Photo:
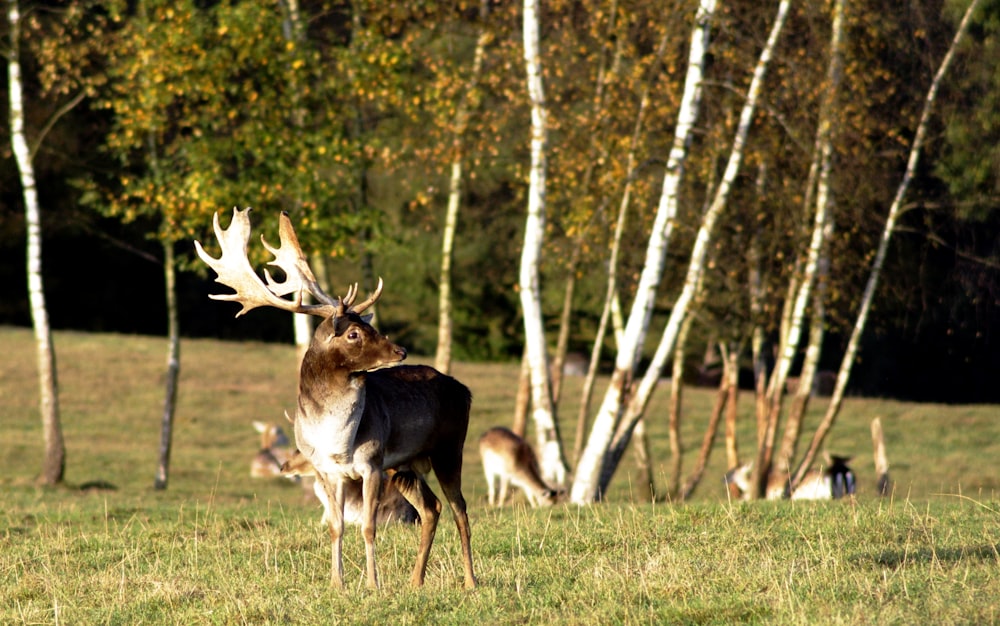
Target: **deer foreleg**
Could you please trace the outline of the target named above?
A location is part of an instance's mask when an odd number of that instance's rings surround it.
[[[325,509],[324,519],[327,523],[332,545],[331,552],[331,585],[336,588],[343,588],[342,538],[344,527],[344,482],[338,477],[332,477],[328,475],[318,475],[317,480],[326,496],[323,502]]]
[[[436,529],[441,510],[441,503],[423,479],[417,473],[408,470],[394,473],[391,478],[392,484],[414,508],[418,511],[421,523],[421,538],[416,560],[411,577],[411,585],[416,586],[423,586],[430,550],[436,533]]]
[[[380,468],[371,468],[362,476],[363,512],[361,528],[366,548],[367,584],[370,589],[377,589],[379,585],[376,566],[375,546],[376,532],[376,515],[381,489],[382,473]]]
[[[491,474],[487,474],[488,502],[490,506],[497,506],[496,497],[496,487],[495,482],[497,477]]]

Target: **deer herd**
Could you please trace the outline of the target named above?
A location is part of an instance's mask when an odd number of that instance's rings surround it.
[[[342,297],[331,297],[320,288],[286,212],[279,215],[279,247],[272,247],[261,237],[262,246],[275,257],[268,263],[282,271],[278,280],[265,269],[263,281],[247,259],[251,230],[250,209],[235,209],[228,229],[221,228],[217,212],[212,223],[222,256],[213,258],[196,240],[196,254],[217,274],[216,281],[234,291],[209,297],[242,305],[237,316],[264,306],[321,318],[300,364],[296,411],[286,416],[294,433],[294,447],[279,423],[253,421],[261,442],[249,468],[251,477],[277,477],[298,482],[320,502],[331,541],[331,582],[336,588],[344,585],[342,542],[345,523],[360,526],[365,546],[366,581],[369,588],[379,588],[375,543],[377,525],[394,522],[419,525],[419,547],[410,580],[414,586],[422,586],[442,506],[426,479],[433,470],[457,526],[466,589],[476,587],[466,500],[462,491],[463,450],[469,426],[472,392],[461,382],[426,365],[401,365],[408,353],[370,325],[372,316],[364,313],[380,299],[384,287],[381,278],[371,296],[358,303],[356,284]],[[508,428],[494,427],[481,434],[478,447],[491,507],[504,506],[511,484],[521,490],[532,507],[556,504],[564,494],[563,485],[548,485],[541,477],[538,460],[530,444]],[[854,476],[842,458],[815,477],[816,488],[803,484],[786,497],[832,498],[854,493]],[[725,480],[746,492],[752,467],[745,465],[728,472]]]

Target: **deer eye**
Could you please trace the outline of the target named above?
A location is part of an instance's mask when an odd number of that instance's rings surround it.
[[[359,334],[358,330],[354,329],[351,329],[347,334],[347,336],[348,340],[352,341],[356,341],[358,340],[360,335]]]

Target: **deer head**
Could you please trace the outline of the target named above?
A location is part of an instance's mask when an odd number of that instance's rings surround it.
[[[237,302],[242,305],[237,317],[257,307],[268,306],[296,313],[310,314],[324,318],[314,334],[310,350],[323,365],[316,375],[323,375],[322,368],[349,368],[354,372],[375,369],[405,359],[407,351],[389,341],[370,326],[371,315],[360,315],[380,299],[384,283],[380,277],[376,288],[369,298],[356,304],[357,284],[352,285],[343,298],[329,296],[319,286],[302,250],[288,214],[281,212],[279,226],[279,247],[270,246],[262,235],[261,243],[275,258],[267,264],[281,269],[284,280],[277,280],[265,269],[263,281],[255,272],[247,258],[251,228],[249,216],[251,209],[234,209],[229,229],[221,228],[218,212],[214,216],[213,227],[222,252],[219,259],[209,255],[197,240],[195,244],[197,255],[217,273],[216,281],[233,289],[235,293],[209,295],[212,299]],[[305,292],[316,300],[315,304],[303,303]]]

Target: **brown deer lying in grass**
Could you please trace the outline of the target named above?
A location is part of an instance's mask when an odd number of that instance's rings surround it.
[[[355,305],[356,285],[342,298],[331,297],[318,287],[287,214],[280,214],[278,249],[261,242],[276,257],[270,263],[284,272],[284,281],[275,280],[267,271],[263,281],[252,269],[247,256],[250,233],[249,210],[235,209],[229,229],[220,228],[218,212],[214,218],[214,230],[222,251],[221,258],[213,258],[195,241],[198,256],[218,274],[216,281],[233,289],[235,293],[210,296],[243,305],[237,316],[261,305],[323,317],[302,360],[294,428],[297,447],[312,466],[329,504],[326,509],[332,546],[332,585],[343,587],[342,541],[347,482],[362,480],[363,508],[361,528],[366,550],[366,577],[369,588],[379,587],[375,557],[376,509],[385,470],[391,470],[389,480],[421,515],[421,539],[410,583],[421,586],[442,506],[422,476],[432,468],[452,509],[461,544],[466,588],[475,587],[467,506],[461,490],[462,455],[471,407],[471,391],[458,381],[427,366],[391,366],[406,359],[406,351],[388,340],[369,324],[371,317],[360,315],[381,296],[382,281],[369,298]],[[311,293],[317,304],[304,304],[303,294]]]
[[[311,499],[315,496],[324,506],[323,523],[328,523],[329,515],[326,511],[329,507],[325,492],[315,478],[315,471],[312,466],[299,451],[288,448],[289,442],[282,428],[273,422],[253,421],[254,427],[262,436],[261,448],[251,462],[251,477],[261,478],[281,477],[299,482]],[[392,522],[419,523],[419,516],[413,506],[388,482],[384,480],[382,491],[378,500],[376,523],[381,524]],[[349,480],[345,486],[344,523],[360,525],[363,511],[362,482]]]
[[[828,465],[820,470],[811,470],[794,490],[788,495],[788,477],[777,473],[769,476],[765,497],[770,500],[788,498],[795,500],[810,500],[837,499],[855,493],[855,475],[847,464],[851,457],[831,456]],[[744,499],[750,499],[752,492],[751,485],[752,463],[747,463],[730,470],[725,476],[726,483],[735,486]]]
[[[555,504],[560,493],[553,489],[542,480],[537,458],[530,444],[510,430],[503,427],[495,427],[486,431],[479,439],[479,449],[488,488],[488,499],[491,506],[502,506],[506,500],[510,483],[522,489],[532,507]]]
[[[251,477],[264,478],[282,476],[281,466],[292,457],[292,450],[288,447],[290,443],[286,434],[280,426],[272,422],[265,422],[254,420],[253,424],[254,428],[261,436],[260,448],[251,462],[250,473]]]

